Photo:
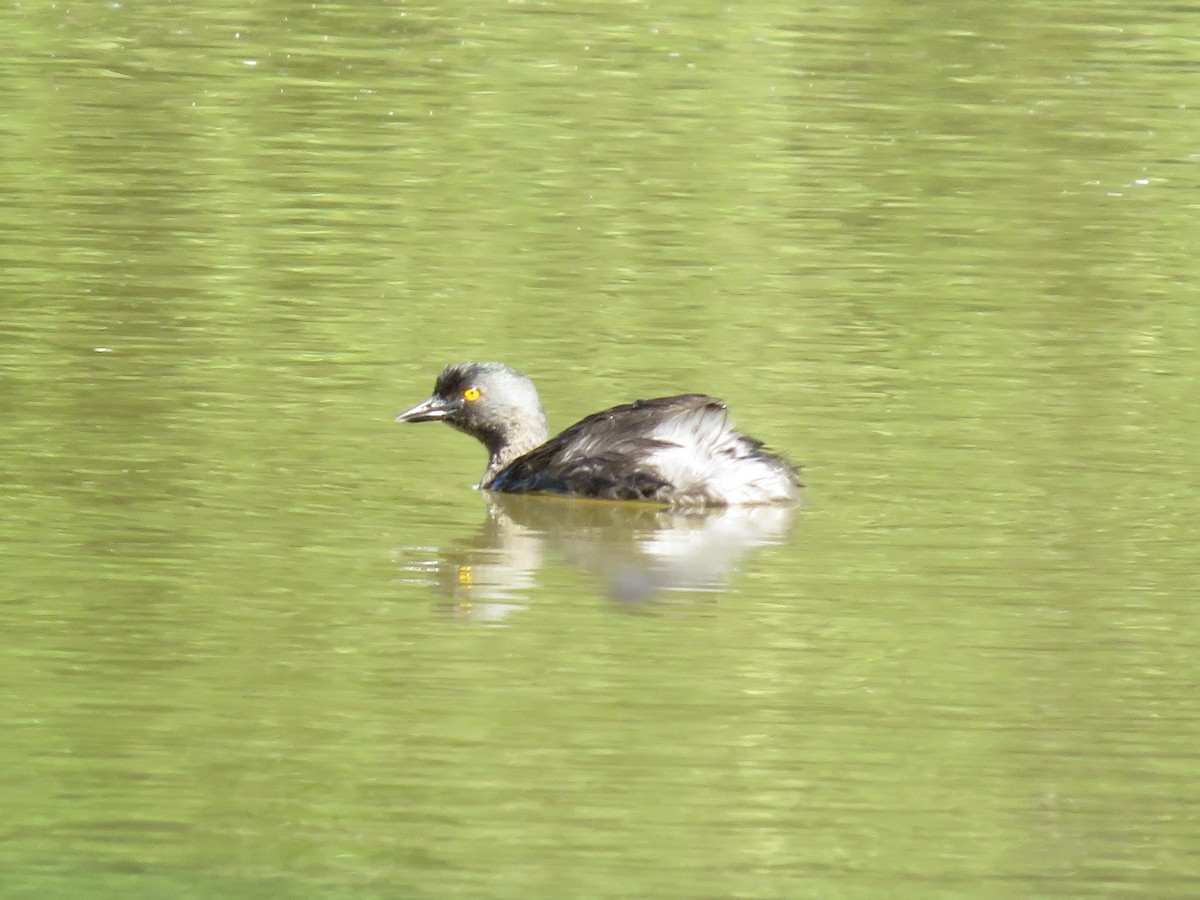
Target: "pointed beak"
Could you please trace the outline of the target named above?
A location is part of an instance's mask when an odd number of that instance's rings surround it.
[[[441,420],[458,408],[452,401],[447,401],[435,395],[396,416],[395,422],[411,422],[415,423]]]

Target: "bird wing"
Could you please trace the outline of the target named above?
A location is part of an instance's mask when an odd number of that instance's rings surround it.
[[[679,446],[670,438],[673,431],[728,429],[727,410],[722,402],[707,395],[689,394],[636,401],[590,415],[534,450],[515,460],[485,488],[513,492],[550,492],[619,500],[667,500],[676,486],[657,464],[664,449]]]

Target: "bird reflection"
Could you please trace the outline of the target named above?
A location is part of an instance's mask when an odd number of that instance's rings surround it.
[[[485,520],[473,533],[443,548],[411,549],[403,553],[408,580],[432,587],[443,598],[440,607],[450,615],[497,622],[526,607],[548,547],[571,565],[600,577],[613,601],[642,606],[668,592],[717,592],[724,589],[740,562],[754,549],[783,542],[795,519],[795,506],[750,506],[681,511],[640,504],[626,504],[544,496],[485,493],[487,508]],[[425,561],[410,561],[420,551]]]

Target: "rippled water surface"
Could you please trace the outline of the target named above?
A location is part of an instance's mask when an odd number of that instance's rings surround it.
[[[7,897],[1187,897],[1200,881],[1200,629],[1197,625],[1200,411],[1195,13],[1177,5],[1068,2],[958,5],[632,4],[57,4],[0,9],[0,305],[0,685],[0,895]],[[446,362],[503,359],[535,378],[554,427],[630,398],[701,390],[726,399],[742,427],[804,465],[805,502],[796,509],[701,514],[481,495],[482,448],[443,425],[393,425],[393,415],[426,396]]]

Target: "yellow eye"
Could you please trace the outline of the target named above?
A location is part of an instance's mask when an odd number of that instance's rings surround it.
[[[480,398],[482,392],[476,387],[471,386],[465,389],[462,393],[463,398],[468,402],[474,402]]]

